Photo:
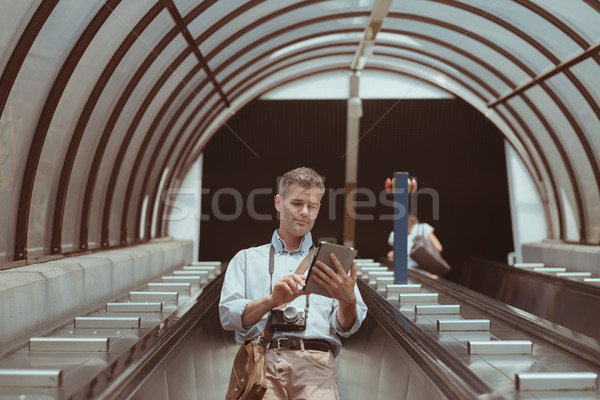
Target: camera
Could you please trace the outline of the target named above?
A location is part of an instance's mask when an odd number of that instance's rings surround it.
[[[284,309],[285,310],[275,309],[271,310],[271,325],[275,331],[304,331],[306,328],[306,316],[304,311],[298,311],[295,307],[289,306]]]

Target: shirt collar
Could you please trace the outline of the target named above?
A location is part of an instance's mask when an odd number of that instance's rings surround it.
[[[271,243],[275,250],[275,252],[279,255],[285,252],[292,254],[300,252],[302,255],[306,255],[310,249],[313,244],[312,237],[310,232],[303,237],[300,244],[299,248],[290,252],[286,249],[285,240],[281,239],[278,233],[278,230],[275,230],[273,234]]]

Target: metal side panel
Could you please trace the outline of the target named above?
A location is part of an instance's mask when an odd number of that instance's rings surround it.
[[[522,391],[567,391],[571,390],[576,391],[595,391],[598,387],[598,374],[589,372],[567,372],[563,373],[541,372],[532,372],[530,373],[522,373],[516,374],[516,389]],[[565,395],[564,398],[569,397]]]
[[[37,337],[29,339],[29,351],[36,351],[59,352],[65,351],[76,352],[105,352],[109,350],[110,342],[110,338],[72,338],[50,337]]]
[[[0,369],[0,387],[59,387],[62,383],[62,370],[58,369]]]
[[[109,312],[159,312],[163,310],[163,304],[159,302],[138,302],[136,303],[132,302],[127,303],[106,303],[106,311]]]
[[[530,340],[508,340],[472,341],[471,340],[467,342],[468,353],[472,355],[501,355],[532,354],[533,344]]]
[[[160,292],[171,291],[177,291],[177,292],[189,295],[191,292],[191,283],[174,283],[156,282],[152,282],[147,284],[148,291],[156,291]]]
[[[141,318],[139,317],[76,317],[74,321],[74,327],[77,328],[140,328]]]
[[[130,302],[139,302],[148,301],[152,302],[171,301],[178,301],[178,292],[151,292],[147,291],[135,292],[131,291],[130,294]]]

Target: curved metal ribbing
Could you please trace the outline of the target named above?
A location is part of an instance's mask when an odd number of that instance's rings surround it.
[[[577,212],[579,219],[580,241],[586,243],[587,221],[585,220],[584,209],[585,207],[581,190],[577,182],[575,173],[566,151],[549,123],[536,107],[532,109],[536,115],[548,130],[549,135],[561,157],[570,181],[572,185],[573,192],[577,206]],[[532,37],[526,34],[521,30],[510,24],[498,17],[474,6],[462,3],[453,2],[449,0],[431,0],[433,1],[452,6],[477,15],[481,18],[487,19],[520,37],[530,45],[536,49],[555,65],[560,64],[560,60],[549,50]],[[584,39],[579,39],[575,33],[568,29],[566,34],[580,44],[585,43]],[[543,18],[547,18],[547,14],[536,7],[529,8]],[[561,218],[560,224],[561,239],[565,239],[564,221]],[[522,95],[523,100],[531,106],[531,102],[527,100],[525,95]],[[595,160],[591,158],[590,165],[594,168]],[[551,91],[546,87],[541,87],[550,95]],[[577,80],[574,76],[570,75],[572,79]],[[600,186],[600,181],[597,181],[597,185]],[[600,171],[597,177],[600,178]]]
[[[81,243],[87,243],[87,227],[89,224],[89,216],[91,205],[91,198],[93,194],[97,177],[100,167],[108,142],[114,131],[117,120],[129,97],[146,71],[162,51],[178,34],[178,30],[174,27],[165,35],[155,47],[151,50],[129,82],[123,91],[114,108],[103,131],[92,162],[92,167],[86,185],[84,205],[82,209],[82,227],[86,225],[85,236],[83,238],[83,229]],[[102,227],[102,238],[108,237],[108,227]],[[101,246],[105,247],[109,246],[108,241],[102,241]]]
[[[294,4],[274,12],[253,22],[252,24],[238,31],[220,45],[223,46],[241,36],[245,31],[250,30],[264,22],[268,21],[276,17],[302,7],[305,7],[313,3],[320,2],[324,0],[313,0]],[[259,2],[252,2],[244,5],[233,11],[226,16],[220,19],[213,25],[205,30],[195,41],[197,47],[213,33],[229,22],[250,9],[257,6]],[[123,213],[121,223],[121,240],[123,240],[124,232],[126,232],[127,218],[127,213]],[[143,193],[146,193],[146,184],[143,184],[140,196],[138,196],[138,206],[143,200]],[[141,207],[137,209],[136,226],[139,226]],[[137,175],[136,171],[133,171],[129,179],[130,182],[134,182]],[[154,171],[150,169],[146,171],[145,183],[149,180],[149,176]],[[189,14],[182,18],[183,23],[188,23],[191,19]],[[105,207],[105,210],[110,208],[110,200],[107,199],[108,207]],[[154,195],[148,204],[154,204],[153,200],[155,197]],[[150,221],[152,213],[147,213],[148,219]],[[148,222],[146,226],[151,228],[151,222]],[[213,51],[210,57],[214,56],[217,51]],[[145,238],[149,238],[149,234],[144,234]],[[177,115],[183,112],[178,110]],[[111,187],[115,184],[113,183],[108,185]],[[208,62],[209,57],[204,57]],[[129,208],[128,203],[125,207]]]
[[[428,23],[435,23],[444,25],[448,28],[459,32],[463,32],[462,28],[457,27],[438,21],[424,18],[417,16],[412,16],[404,14],[392,13],[391,16],[412,18],[416,19],[423,20]],[[249,50],[248,48],[244,48],[237,53],[225,62],[221,64],[221,66],[214,71],[217,73],[220,71],[220,68],[223,68],[228,65],[233,61],[241,57],[241,55]],[[505,53],[506,57],[527,70],[527,67],[521,63],[510,54],[504,51],[496,46],[492,44],[492,47],[501,53]],[[482,38],[475,35],[471,35],[475,40],[479,40],[485,43],[488,42]],[[468,53],[464,55],[474,60],[473,55],[469,55]],[[273,33],[273,37],[274,36],[282,33],[278,31]],[[503,78],[503,74],[497,74],[501,80]],[[529,71],[530,75],[533,76],[534,75],[532,71]],[[195,157],[198,155],[196,153],[191,157]],[[536,170],[537,176],[539,176],[539,172]],[[432,40],[431,38],[427,38],[428,40]],[[533,142],[536,140],[532,138]],[[268,40],[268,37],[264,38]],[[289,27],[292,29],[294,27]],[[225,78],[224,83],[227,78]],[[506,83],[506,78],[504,79]]]
[[[105,199],[105,203],[102,221],[102,242],[103,246],[109,246],[109,235],[110,215],[112,204],[112,199],[119,171],[119,167],[124,157],[128,146],[135,131],[135,127],[141,118],[152,99],[166,80],[166,77],[172,73],[188,54],[193,53],[197,55],[200,59],[200,64],[204,69],[208,77],[212,77],[212,73],[208,68],[208,66],[202,55],[198,55],[198,43],[194,46],[187,46],[166,69],[161,78],[160,82],[157,82],[143,101],[143,107],[140,107],[120,147],[117,157],[117,161],[112,170]],[[189,34],[183,25],[187,23],[194,17],[199,15],[215,2],[204,2],[183,18],[174,9],[175,5],[170,1],[165,0],[166,4],[170,6],[170,11],[177,25],[174,29],[183,34],[188,39]],[[233,11],[226,17],[219,20],[216,25],[221,26],[238,16],[248,9],[256,6],[256,3],[248,3]],[[120,243],[125,245],[127,233],[127,213],[121,216],[121,226]],[[135,180],[138,171],[134,169],[130,174],[129,181]],[[123,103],[126,102],[131,92],[122,94]],[[213,77],[211,80],[219,92],[220,86]],[[137,84],[139,79],[129,84],[133,89]],[[227,105],[229,103],[223,92],[222,97]],[[116,107],[113,112],[121,112]]]
[[[27,252],[26,247],[31,201],[36,173],[46,136],[62,94],[72,74],[88,46],[111,13],[112,9],[119,4],[120,0],[110,0],[102,4],[102,6],[81,35],[64,62],[46,100],[38,121],[26,163],[20,194],[19,205],[17,216],[16,243],[16,260],[26,258]],[[58,252],[58,248],[53,250]]]
[[[88,122],[95,107],[108,81],[124,56],[140,35],[164,7],[159,2],[146,13],[134,27],[113,55],[100,75],[85,104],[75,127],[66,155],[61,172],[57,194],[53,226],[52,244],[53,254],[56,247],[61,252],[63,219],[70,178],[79,147]],[[89,225],[87,220],[80,225],[79,246],[80,250],[85,250],[89,247],[87,241]],[[82,206],[84,210],[90,208],[91,196],[87,196]]]
[[[309,2],[304,2],[293,5],[277,11],[264,17],[241,29],[229,37],[218,46],[205,57],[207,62],[217,55],[221,50],[234,41],[240,36],[258,26],[262,23],[291,10],[301,7],[305,7],[309,3],[321,2],[323,0],[317,0]],[[244,49],[250,49],[259,45],[270,38],[305,25],[309,25],[316,22],[320,22],[332,19],[362,16],[368,16],[367,12],[354,12],[320,17],[293,25],[265,36],[259,41],[253,43]],[[209,35],[208,34],[217,30],[211,27],[195,40],[199,46]],[[143,193],[150,193],[149,204],[153,205],[157,194],[152,190],[143,189]],[[146,213],[146,227],[150,230],[152,217],[151,213]],[[141,215],[142,208],[140,205],[144,195],[139,198],[137,213]],[[216,76],[223,67],[224,69],[224,64],[220,64],[214,71]],[[233,18],[223,18],[219,22],[226,22]],[[161,203],[158,209],[162,210],[163,206]],[[159,182],[155,182],[155,187],[157,187]],[[213,111],[213,115],[219,114]],[[144,236],[150,237],[149,233]],[[165,166],[170,165],[166,162]],[[171,176],[172,168],[169,174]],[[152,172],[148,170],[147,174]],[[178,136],[184,132],[180,132]],[[172,186],[164,186],[169,188]],[[235,54],[240,54],[240,51]],[[162,215],[162,212],[157,215]],[[161,233],[161,230],[156,231]]]
[[[17,76],[27,55],[43,26],[51,14],[59,0],[44,1],[38,8],[27,25],[7,63],[0,79],[0,110],[4,110],[7,101]],[[17,216],[15,239],[15,251],[14,256],[15,260],[24,260],[27,256],[26,244],[27,236],[27,228],[29,212],[22,211],[25,225],[24,231],[19,231],[20,227],[20,223]],[[41,153],[42,143],[31,142],[33,151]],[[27,197],[22,200],[27,201],[27,208],[31,201],[31,190],[27,193],[20,193]],[[21,208],[19,204],[19,214]]]
[[[159,111],[154,118],[152,123],[148,131],[145,136],[137,154],[131,171],[140,171],[140,165],[150,142],[161,120],[165,115],[168,109],[185,88],[189,89],[193,98],[195,91],[188,87],[191,81],[201,69],[201,65],[199,64],[192,68],[168,97]],[[129,211],[129,203],[130,203],[137,173],[132,173],[129,177],[126,187],[125,197],[123,204],[121,228],[121,243],[127,242],[127,227]],[[154,147],[155,152],[161,150],[164,142],[169,131],[170,125],[167,125],[161,135]],[[178,111],[175,115],[179,116],[179,112],[183,111],[183,107],[179,107]],[[134,241],[138,239],[137,231],[134,231]],[[140,221],[136,219],[136,223],[134,229],[138,227]],[[147,182],[145,178],[142,186],[142,189]],[[148,160],[156,160],[153,156]],[[146,179],[147,174],[143,174]]]

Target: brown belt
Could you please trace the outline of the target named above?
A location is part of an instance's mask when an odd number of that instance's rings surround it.
[[[287,349],[298,350],[302,349],[301,342],[304,341],[304,349],[309,350],[314,350],[326,352],[330,351],[329,343],[325,340],[319,339],[305,339],[290,337],[282,337],[271,340],[269,348],[272,349]]]

